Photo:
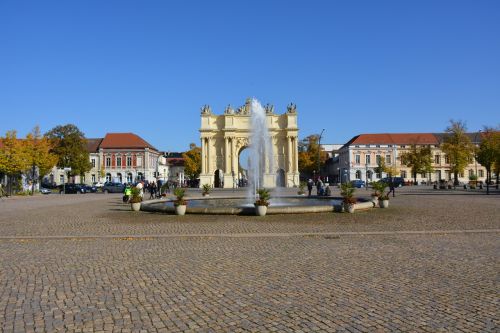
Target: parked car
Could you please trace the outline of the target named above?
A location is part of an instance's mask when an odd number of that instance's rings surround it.
[[[354,187],[359,188],[364,188],[365,186],[365,181],[358,179],[354,180],[352,180],[351,183]]]
[[[78,184],[68,183],[63,186],[64,185],[59,185],[58,188],[60,194],[66,193],[67,194],[78,194],[82,193],[82,194],[86,193],[86,190],[82,185]]]
[[[95,182],[94,181],[93,186],[97,188],[101,188],[105,185],[101,182]]]
[[[121,183],[110,182],[106,182],[102,188],[102,191],[105,193],[123,193],[125,188],[125,185]]]
[[[392,177],[392,181],[394,185],[394,187],[399,187],[404,186],[405,182],[404,183],[404,178],[400,177]],[[385,177],[387,178],[382,178],[381,181],[389,185],[390,185],[391,181],[391,177]]]
[[[56,183],[47,181],[42,181],[41,186],[46,189],[55,189],[59,186]]]
[[[53,192],[49,189],[45,188],[41,187],[43,188],[40,188],[40,193],[45,194],[50,194]]]
[[[93,185],[82,184],[78,184],[81,186],[85,189],[86,193],[96,193],[97,191],[97,187]]]

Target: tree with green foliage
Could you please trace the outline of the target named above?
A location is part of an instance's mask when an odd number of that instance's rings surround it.
[[[318,157],[319,161],[320,170],[324,167],[325,163],[328,158],[328,154],[324,151],[320,151],[319,142],[319,134],[310,135],[299,142],[298,165],[300,173],[310,176],[315,172],[319,172],[318,167]]]
[[[37,125],[26,137],[23,141],[26,157],[30,167],[29,175],[32,183],[32,190],[31,194],[33,195],[36,182],[40,182],[40,178],[47,174],[57,163],[57,156],[51,153],[51,144],[49,139],[41,135],[39,127]]]
[[[197,146],[193,142],[190,145],[190,150],[182,154],[184,161],[184,168],[185,174],[189,177],[191,181],[196,180],[199,176],[201,172],[201,148]]]
[[[401,164],[411,168],[411,172],[416,185],[417,181],[416,179],[418,173],[429,173],[433,171],[432,164],[432,154],[430,146],[419,146],[415,144],[412,144],[409,150],[401,153],[400,158]]]
[[[62,125],[54,127],[44,135],[50,140],[52,146],[51,153],[57,156],[57,166],[60,168],[70,167],[72,171],[68,172],[68,176],[82,175],[91,169],[91,164],[89,158],[89,153],[86,147],[86,140],[83,132],[82,132],[73,124]]]
[[[466,123],[459,121],[450,120],[450,126],[446,128],[445,134],[441,148],[448,158],[450,167],[450,172],[452,172],[454,176],[454,185],[459,185],[458,174],[463,172],[465,168],[469,163],[469,161],[472,157],[474,152],[474,147],[470,139],[466,134]]]
[[[16,131],[7,131],[5,137],[0,138],[1,142],[0,155],[0,174],[5,174],[7,177],[7,192],[12,195],[13,188],[18,182],[22,173],[26,171],[30,166],[29,161],[26,155],[26,150],[22,141],[23,140],[18,139]]]
[[[395,164],[391,165],[386,165],[384,158],[380,158],[377,162],[377,167],[373,168],[376,173],[381,173],[379,174],[385,173],[389,176],[387,177],[392,177],[397,176],[400,172],[400,171],[396,166]]]
[[[491,128],[485,127],[484,131],[485,132],[481,133],[482,139],[479,147],[476,152],[476,156],[477,160],[480,164],[486,168],[486,174],[487,194],[489,194],[489,186],[491,179],[491,172],[495,164],[500,161],[500,132],[497,130]]]

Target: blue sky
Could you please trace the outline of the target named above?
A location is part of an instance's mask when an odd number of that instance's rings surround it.
[[[15,128],[22,137],[38,124],[44,132],[59,124],[74,123],[89,137],[101,137],[107,132],[135,132],[161,150],[179,151],[188,149],[190,142],[199,143],[200,107],[208,103],[216,113],[222,113],[226,105],[241,106],[246,97],[255,97],[262,102],[275,104],[275,112],[283,113],[290,102],[296,103],[299,114],[300,138],[325,129],[323,143],[343,143],[358,133],[397,132],[438,132],[444,130],[451,118],[465,121],[470,131],[500,123],[500,1],[399,1],[143,1],[34,1],[2,0],[0,4],[0,135]]]

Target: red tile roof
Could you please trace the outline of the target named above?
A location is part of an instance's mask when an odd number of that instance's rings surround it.
[[[434,134],[430,133],[384,133],[380,134],[361,134],[355,137],[347,143],[356,145],[363,144],[438,144],[439,142],[438,138]]]
[[[184,166],[184,159],[182,158],[166,158],[166,161],[169,166]]]
[[[99,146],[103,140],[103,138],[95,138],[93,139],[86,139],[87,146],[87,150],[89,153],[93,153],[98,152],[99,148]]]
[[[100,148],[132,148],[137,149],[137,148],[141,149],[148,148],[158,151],[156,148],[143,139],[137,135],[133,133],[107,133],[100,145]]]

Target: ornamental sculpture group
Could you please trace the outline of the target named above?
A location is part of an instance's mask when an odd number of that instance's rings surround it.
[[[232,188],[243,185],[248,170],[243,169],[239,162],[241,152],[252,145],[252,134],[255,135],[255,124],[251,118],[255,102],[248,98],[245,104],[235,110],[229,104],[221,115],[213,114],[210,105],[204,105],[201,109],[201,119],[200,136],[202,152],[202,171],[200,177],[200,187],[206,184],[216,187]],[[260,177],[260,187],[272,188],[277,186],[284,187],[299,186],[298,157],[298,134],[296,105],[292,103],[287,106],[287,111],[282,114],[274,114],[274,106],[269,104],[262,107],[270,139],[270,147],[264,148],[272,151],[266,152],[262,164],[262,173]]]

